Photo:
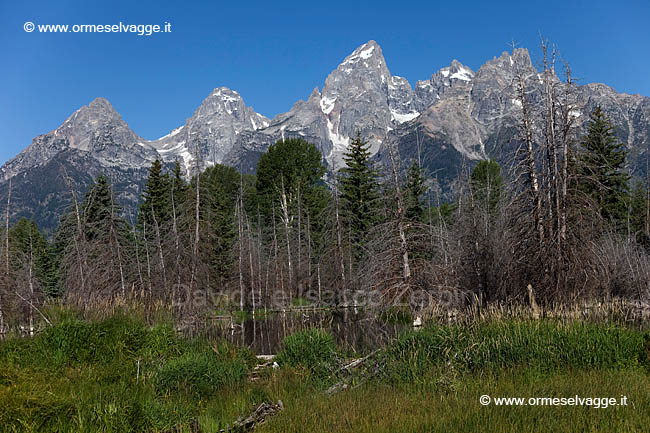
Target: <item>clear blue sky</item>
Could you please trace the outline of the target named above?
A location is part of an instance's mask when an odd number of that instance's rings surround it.
[[[381,45],[391,73],[404,76],[413,84],[450,63],[453,57],[474,69],[508,48],[510,40],[537,53],[539,31],[556,43],[583,82],[605,82],[619,91],[650,96],[650,2],[646,0],[618,1],[586,0],[434,1],[411,2],[389,1],[233,1],[177,2],[124,0],[84,1],[1,1],[0,10],[0,163],[14,156],[36,136],[56,128],[70,113],[99,96],[107,98],[135,131],[146,139],[154,139],[182,124],[214,87],[226,86],[238,91],[249,106],[269,117],[288,110],[297,99],[305,99],[316,85],[321,88],[328,73],[359,45],[373,38]],[[22,27],[27,20],[39,24],[172,24],[171,32],[151,35],[70,33],[64,34],[26,33]]]

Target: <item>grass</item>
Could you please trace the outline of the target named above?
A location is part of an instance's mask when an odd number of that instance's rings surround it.
[[[67,319],[31,339],[12,339],[0,345],[0,422],[0,431],[127,432],[165,431],[180,425],[188,425],[201,414],[204,402],[216,398],[223,389],[243,382],[249,369],[255,361],[251,354],[223,343],[214,345],[202,340],[189,340],[178,337],[170,326],[147,327],[141,322],[121,314],[105,320],[85,322],[75,319]],[[224,412],[224,426],[236,414]]]
[[[403,384],[396,386],[376,383],[332,396],[309,394],[300,399],[284,401],[287,409],[256,431],[260,433],[283,432],[355,432],[359,433],[400,432],[500,432],[508,433],[547,432],[650,432],[650,379],[646,372],[633,369],[624,371],[599,370],[558,372],[548,375],[531,375],[525,370],[504,371],[498,376],[467,376],[454,382],[452,386],[414,386]],[[484,394],[495,396],[613,396],[628,395],[630,406],[599,409],[577,406],[569,407],[500,407],[480,405],[478,398]]]
[[[307,369],[313,378],[318,379],[324,379],[336,369],[336,365],[339,355],[332,335],[320,329],[308,329],[310,330],[301,331],[286,337],[283,343],[283,348],[277,356],[276,361],[282,366]]]
[[[264,370],[256,383],[245,380],[256,361],[250,352],[222,342],[180,338],[170,325],[146,326],[142,321],[119,314],[103,320],[84,321],[62,313],[55,326],[30,339],[14,338],[0,344],[0,432],[151,432],[188,431],[216,432],[262,402],[282,400],[286,409],[255,430],[262,432],[471,432],[614,431],[639,432],[650,431],[650,343],[647,332],[611,324],[511,319],[489,320],[459,325],[434,325],[402,335],[370,360],[365,371],[379,372],[360,386],[328,396],[322,390],[342,377],[338,369],[344,360],[331,335],[321,330],[307,330],[287,337],[276,359],[282,368]],[[582,406],[564,407],[517,407],[481,406],[478,399],[483,393],[495,397],[628,397],[629,405],[599,409]],[[359,384],[368,378],[357,377],[351,383]]]

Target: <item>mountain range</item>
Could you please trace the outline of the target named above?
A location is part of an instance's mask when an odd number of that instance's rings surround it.
[[[117,200],[132,220],[150,164],[157,158],[171,164],[178,159],[188,174],[199,164],[203,167],[218,163],[234,166],[245,172],[254,172],[259,157],[273,142],[288,137],[301,137],[317,145],[331,173],[342,167],[344,151],[358,132],[368,144],[377,161],[386,160],[389,146],[396,148],[406,166],[417,158],[442,192],[446,191],[465,161],[470,163],[490,157],[505,159],[512,151],[521,104],[510,89],[515,75],[515,65],[525,70],[535,88],[539,75],[526,49],[518,48],[487,61],[476,72],[455,60],[426,79],[416,82],[414,87],[404,78],[390,74],[380,46],[374,41],[368,41],[349,54],[326,79],[322,88],[315,87],[307,99],[297,101],[289,111],[269,119],[247,106],[237,91],[224,87],[215,88],[184,123],[157,140],[145,140],[132,130],[105,98],[98,98],[76,111],[54,130],[34,138],[29,146],[0,168],[0,201],[6,202],[11,185],[11,214],[14,219],[24,216],[33,219],[50,233],[75,196],[81,198],[95,177],[101,173],[111,177]],[[645,176],[650,144],[650,97],[620,93],[605,84],[592,83],[576,87],[573,115],[583,129],[592,110],[599,104],[612,121],[617,135],[626,145],[628,152],[628,169],[632,175]]]

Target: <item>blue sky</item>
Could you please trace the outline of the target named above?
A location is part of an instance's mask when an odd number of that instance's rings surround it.
[[[316,85],[321,89],[327,75],[356,47],[373,38],[381,45],[391,73],[405,77],[413,84],[456,59],[476,70],[481,64],[508,49],[510,40],[530,49],[535,60],[540,31],[556,44],[582,82],[605,82],[619,91],[650,96],[650,4],[647,0],[629,1],[573,0],[445,1],[382,1],[362,2],[330,0],[321,2],[299,1],[232,1],[178,2],[121,0],[87,1],[22,1],[1,1],[0,10],[0,159],[2,163],[30,144],[32,138],[55,128],[75,110],[98,96],[106,97],[135,131],[146,139],[158,138],[183,123],[214,87],[226,86],[238,91],[253,109],[269,117],[288,110],[297,99],[305,99]],[[28,33],[22,29],[26,21],[42,24],[172,24],[171,32],[151,35],[70,33],[66,34]]]

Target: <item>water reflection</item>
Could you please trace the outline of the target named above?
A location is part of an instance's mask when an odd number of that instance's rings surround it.
[[[353,353],[373,350],[384,345],[402,330],[411,325],[382,320],[374,314],[344,309],[346,310],[308,311],[293,311],[268,313],[260,318],[253,317],[239,322],[231,316],[213,318],[202,324],[184,330],[193,335],[201,335],[211,339],[223,338],[236,345],[248,347],[257,354],[276,354],[281,348],[281,344],[285,337],[299,331],[311,328],[319,328],[330,332],[343,350]]]

